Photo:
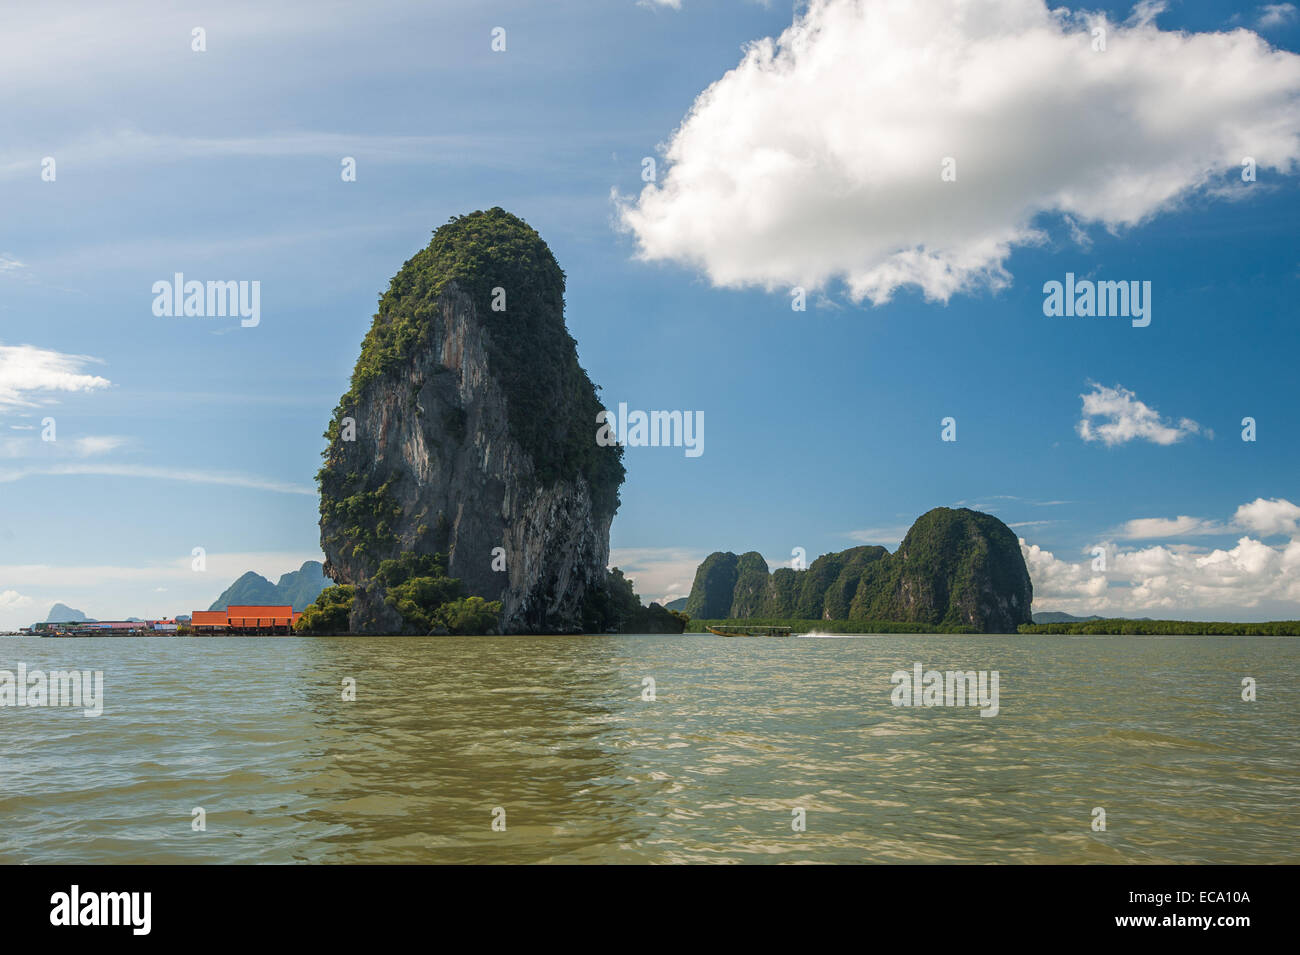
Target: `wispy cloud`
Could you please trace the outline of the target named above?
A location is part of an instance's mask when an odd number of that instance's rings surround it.
[[[612,548],[610,555],[610,567],[617,566],[634,582],[635,589],[645,602],[665,602],[689,595],[696,569],[706,556],[705,552],[675,548]]]
[[[86,457],[107,453],[128,444],[128,439],[121,436],[103,435],[83,437],[75,439],[72,446],[75,454]]]
[[[1297,7],[1291,3],[1282,3],[1280,4],[1267,4],[1260,7],[1260,13],[1256,20],[1256,26],[1261,29],[1269,29],[1287,24],[1295,20],[1297,16]]]
[[[30,345],[6,346],[0,344],[0,409],[16,407],[35,407],[38,403],[37,398],[49,398],[52,394],[86,392],[111,387],[111,382],[103,377],[85,373],[85,367],[100,360],[89,356],[69,354]]]
[[[851,531],[847,532],[845,536],[862,544],[877,545],[893,548],[900,544],[911,526],[897,525],[899,526],[869,528]]]
[[[463,161],[471,154],[486,165],[497,165],[492,156],[510,156],[519,139],[488,135],[364,135],[318,131],[284,131],[233,137],[201,137],[151,133],[133,129],[124,129],[46,148],[57,157],[75,157],[79,166],[183,162],[240,157],[301,159],[315,157],[338,161],[346,155],[367,163],[403,163],[444,164]],[[30,149],[20,150],[10,147],[0,155],[0,178],[33,177],[39,172],[41,157]],[[0,256],[0,271],[4,270],[4,256]]]
[[[314,496],[318,493],[315,487],[238,473],[147,466],[130,464],[86,463],[0,469],[0,483],[12,482],[35,476],[63,476],[86,475],[126,477],[167,480],[198,484],[220,485],[299,495]]]
[[[23,275],[27,274],[28,268],[24,263],[15,258],[9,253],[0,252],[0,276],[8,276]]]
[[[1171,519],[1163,518],[1149,518],[1129,520],[1117,531],[1116,536],[1125,539],[1163,539],[1176,537],[1201,536],[1226,533],[1229,529],[1219,522],[1183,515]]]
[[[1238,507],[1229,522],[1185,515],[1169,518],[1144,518],[1129,520],[1114,531],[1112,537],[1128,540],[1165,540],[1175,538],[1249,533],[1264,537],[1283,535],[1294,537],[1300,534],[1300,506],[1283,498],[1271,499],[1258,498],[1254,501]]]
[[[216,587],[213,597],[244,572],[252,570],[274,581],[285,572],[297,570],[305,560],[324,560],[319,552],[229,552],[209,551],[206,556],[206,570],[199,572],[194,571],[191,555],[187,553],[173,559],[132,564],[16,564],[0,565],[0,578],[25,589],[79,589],[91,582],[99,584],[146,583],[158,587],[165,583],[176,585],[201,581],[204,588]]]

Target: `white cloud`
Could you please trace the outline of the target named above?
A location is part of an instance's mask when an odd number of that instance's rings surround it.
[[[54,441],[44,441],[31,434],[21,434],[13,436],[0,436],[0,459],[20,460],[24,459],[48,461],[69,456],[80,458],[89,457],[109,452],[130,443],[126,437],[112,435],[94,435]],[[32,432],[35,427],[24,427],[10,426],[21,432]]]
[[[1300,542],[1294,541],[1275,548],[1248,537],[1241,537],[1233,548],[1202,551],[1156,546],[1126,552],[1107,543],[1107,572],[1092,571],[1092,558],[1077,562],[1062,561],[1036,545],[1021,545],[1034,585],[1034,607],[1082,614],[1158,616],[1162,612],[1180,615],[1225,609],[1253,608],[1265,602],[1294,602],[1300,600]]]
[[[1108,387],[1092,383],[1093,391],[1082,394],[1082,416],[1076,430],[1084,441],[1099,441],[1109,446],[1121,445],[1133,440],[1145,440],[1158,445],[1170,445],[1200,431],[1200,426],[1189,418],[1183,418],[1176,422],[1162,418],[1158,412],[1138,399],[1135,393],[1119,385]]]
[[[109,387],[112,383],[103,377],[83,373],[84,366],[99,360],[88,356],[66,354],[29,345],[11,346],[0,345],[0,409],[7,407],[34,407],[37,403],[33,398],[59,392],[68,393],[92,391]]]
[[[885,546],[891,550],[897,547],[907,534],[911,526],[897,526],[893,527],[885,527],[869,528],[847,532],[848,537],[862,544]]]
[[[0,275],[19,275],[27,273],[28,267],[22,262],[13,257],[8,253],[0,253]]]
[[[0,612],[6,612],[31,606],[33,602],[31,598],[23,595],[14,590],[5,590],[0,592]]]
[[[1186,536],[1195,536],[1225,533],[1225,527],[1217,522],[1189,516],[1181,515],[1173,519],[1159,518],[1150,518],[1130,520],[1123,525],[1118,533],[1119,537],[1127,539],[1157,539]]]
[[[128,443],[126,438],[119,436],[103,435],[77,438],[73,443],[74,453],[84,457],[105,453],[116,449]]]
[[[1297,7],[1289,2],[1279,4],[1265,4],[1260,9],[1260,14],[1256,21],[1257,27],[1261,29],[1268,29],[1286,24],[1294,20],[1297,14]]]
[[[196,572],[192,567],[192,557],[188,553],[170,560],[128,565],[108,564],[80,565],[21,564],[0,565],[0,577],[15,586],[33,589],[78,590],[85,588],[89,582],[114,585],[171,583],[174,587],[197,581],[206,589],[216,588],[209,602],[244,572],[252,570],[274,581],[286,572],[297,569],[307,560],[324,561],[322,554],[305,552],[222,552],[213,550],[206,554],[206,571]]]
[[[1259,497],[1252,503],[1240,505],[1234,516],[1234,523],[1261,536],[1271,536],[1281,534],[1297,536],[1300,519],[1300,506],[1284,499],[1267,500]]]
[[[1200,34],[1159,30],[1146,3],[1126,25],[1108,23],[1102,15],[1050,11],[1042,0],[812,0],[787,31],[749,46],[739,64],[701,94],[665,148],[666,170],[635,199],[615,196],[621,224],[635,236],[642,259],[682,263],[703,270],[718,287],[820,288],[842,277],[853,299],[885,302],[901,286],[916,286],[930,299],[946,301],[953,293],[1005,286],[1012,279],[1003,266],[1014,247],[1043,241],[1039,216],[1056,213],[1113,230],[1138,223],[1176,204],[1250,156],[1263,166],[1291,171],[1300,157],[1300,55],[1275,50],[1249,30]],[[1093,51],[1091,26],[1107,29],[1106,50]],[[957,181],[940,181],[941,161],[955,159]]]
[[[316,496],[317,490],[311,486],[239,473],[125,464],[62,464],[17,468],[0,468],[0,483],[8,483],[35,476],[61,476],[88,475],[171,480],[199,484],[210,484],[309,496]]]
[[[645,604],[654,601],[663,603],[689,595],[696,569],[706,555],[702,552],[671,548],[611,548],[609,567],[619,567],[634,583],[634,588]]]
[[[1079,561],[1061,560],[1048,550],[1020,541],[1033,584],[1035,608],[1086,614],[1159,616],[1162,612],[1183,616],[1220,610],[1230,617],[1250,608],[1267,607],[1291,617],[1298,615],[1294,604],[1300,600],[1300,507],[1286,500],[1258,500],[1237,509],[1233,524],[1255,530],[1263,536],[1282,533],[1293,535],[1290,541],[1273,547],[1245,534],[1230,548],[1204,548],[1185,545],[1157,545],[1126,551],[1109,540],[1097,546],[1105,548],[1106,570],[1094,569],[1093,553]],[[1129,522],[1126,528],[1137,526],[1133,537],[1158,536],[1143,531],[1166,530],[1165,536],[1185,536],[1207,526],[1226,532],[1226,526],[1195,518],[1181,517],[1171,521],[1155,519]]]
[[[80,166],[172,163],[237,157],[280,158],[284,159],[357,157],[360,161],[377,163],[450,162],[472,150],[477,162],[492,164],[491,152],[516,142],[503,137],[458,135],[416,136],[369,134],[360,135],[317,131],[281,131],[245,137],[202,137],[149,133],[127,127],[111,133],[101,133],[79,140],[60,143],[48,147],[56,156],[74,156]],[[0,178],[34,177],[40,169],[40,158],[29,149],[12,148],[0,153]],[[0,254],[0,272],[26,270],[26,266],[6,254]]]

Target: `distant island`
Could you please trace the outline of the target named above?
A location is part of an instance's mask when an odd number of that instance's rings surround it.
[[[1063,612],[1051,611],[1032,613],[1032,623],[1037,624],[1068,623],[1085,622],[1104,619],[1097,615],[1082,617]]]
[[[793,626],[851,621],[901,627],[902,631],[1009,632],[1031,622],[1032,586],[1017,536],[997,518],[975,510],[938,507],[916,519],[895,554],[880,546],[863,546],[820,556],[805,569],[783,567],[771,572],[759,553],[714,552],[698,567],[685,608],[693,630],[709,622],[727,620]]]
[[[93,618],[88,617],[83,611],[72,608],[57,601],[51,608],[44,622],[49,623],[76,622],[94,622]]]
[[[309,560],[304,562],[298,570],[283,574],[275,584],[252,571],[246,572],[221,594],[208,608],[212,611],[223,610],[232,605],[291,605],[294,611],[304,611],[331,582],[324,574],[322,562]]]

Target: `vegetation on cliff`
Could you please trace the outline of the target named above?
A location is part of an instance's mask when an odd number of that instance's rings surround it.
[[[694,620],[771,620],[778,625],[811,621],[851,621],[855,626],[886,621],[914,623],[933,630],[1012,632],[1022,623],[1029,623],[1032,588],[1018,541],[1013,532],[994,516],[966,509],[935,508],[918,518],[895,554],[877,546],[858,547],[817,557],[807,569],[780,568],[769,575],[761,555],[715,552],[699,566],[686,608]]]
[[[599,589],[606,575],[609,531],[624,474],[621,448],[596,443],[597,418],[602,406],[563,321],[565,277],[543,239],[521,219],[496,208],[454,218],[435,232],[428,246],[405,262],[381,297],[348,386],[330,420],[319,481],[321,542],[330,578],[357,587],[350,622],[353,630],[369,633],[479,628],[540,632],[572,632],[581,628],[581,609],[587,587]],[[405,580],[390,584],[380,567],[409,553],[428,558],[440,553],[441,574],[413,573],[421,589]],[[439,589],[453,576],[464,584],[453,596]],[[502,604],[495,626],[488,621],[497,600]]]
[[[355,587],[348,585],[335,585],[325,589],[317,596],[316,600],[305,609],[294,626],[295,632],[308,635],[347,634],[349,626],[349,618],[355,596]]]
[[[454,634],[483,634],[495,632],[499,625],[501,603],[476,596],[464,596],[460,580],[446,576],[444,564],[440,555],[422,555],[406,551],[398,558],[381,561],[373,582],[384,589],[384,601],[401,615],[404,633],[413,634],[449,633]],[[338,585],[322,591],[317,600],[304,611],[295,628],[297,632],[311,635],[347,633],[356,588],[349,585]]]
[[[621,446],[602,447],[595,442],[596,416],[602,407],[594,386],[578,362],[575,343],[563,323],[565,276],[543,239],[521,219],[499,208],[456,217],[436,231],[429,245],[405,263],[381,298],[355,367],[348,392],[340,400],[325,435],[329,442],[318,477],[322,495],[322,511],[330,507],[349,529],[344,535],[362,553],[379,553],[392,544],[392,528],[383,525],[392,514],[385,488],[367,489],[355,474],[341,474],[335,466],[343,419],[353,411],[368,385],[402,367],[415,353],[432,348],[443,294],[455,285],[474,304],[476,316],[486,329],[492,376],[505,392],[509,432],[532,460],[538,480],[544,485],[580,476],[586,480],[596,505],[612,511],[618,504],[618,489],[624,477]],[[447,422],[449,432],[456,433],[456,422]]]
[[[693,618],[705,618],[714,619],[730,616],[730,609],[735,597],[738,558],[736,554],[729,552],[716,552],[709,555],[697,569],[692,588],[686,604],[685,612]]]
[[[446,576],[443,555],[425,555],[405,551],[399,558],[382,560],[373,580],[385,590],[385,602],[399,612],[403,620],[405,632],[426,634],[440,631],[481,634],[495,631],[501,610],[500,601],[489,602],[480,597],[465,597],[460,580]]]
[[[854,619],[836,620],[758,617],[754,618],[710,619],[689,619],[685,631],[693,633],[705,632],[708,627],[788,627],[797,634],[816,633],[858,634],[895,633],[974,633],[978,631],[971,627],[939,625],[911,622]]]

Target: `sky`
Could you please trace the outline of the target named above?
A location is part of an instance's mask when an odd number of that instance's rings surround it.
[[[1300,256],[1300,16],[1294,6],[1194,2],[1054,8],[1035,0],[644,1],[227,3],[34,4],[6,11],[0,92],[0,630],[40,621],[57,600],[101,619],[168,616],[203,608],[247,569],[275,578],[320,555],[315,478],[327,424],[387,281],[448,217],[500,205],[538,229],[567,273],[566,320],[583,364],[610,407],[691,412],[704,422],[703,454],[676,447],[630,447],[610,554],[648,600],[686,595],[697,563],[712,550],[759,551],[774,566],[867,542],[895,548],[914,519],[936,505],[992,512],[1021,537],[1039,611],[1233,620],[1300,618],[1300,430],[1293,391]],[[155,282],[186,279],[259,283],[259,319],[155,315]],[[1046,314],[1050,284],[1132,282],[1128,315]]]

